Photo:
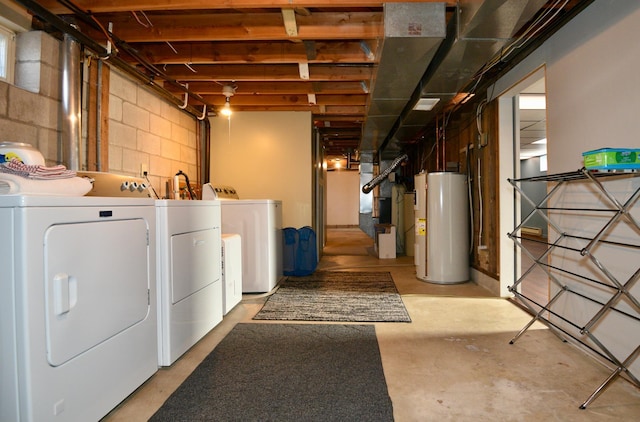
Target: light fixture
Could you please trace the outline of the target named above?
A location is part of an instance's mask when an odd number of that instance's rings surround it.
[[[222,89],[222,94],[226,97],[224,107],[219,111],[223,116],[230,117],[232,113],[230,106],[230,98],[234,95],[237,88],[235,85],[224,85]]]
[[[228,96],[225,101],[225,103],[223,107],[220,111],[220,113],[224,116],[228,117],[231,116],[232,112],[231,108],[230,107],[230,99]]]
[[[531,94],[521,94],[519,97],[519,109],[536,110],[542,110],[546,109],[546,99],[545,95]]]
[[[546,138],[542,138],[542,139],[532,142],[532,144],[534,144],[538,145],[542,144],[546,145],[547,144],[547,140]]]
[[[424,111],[431,111],[440,100],[439,98],[422,98],[414,105],[413,110]]]
[[[545,156],[546,158],[546,151],[536,150],[521,150],[519,156],[520,160],[525,160],[538,157]]]

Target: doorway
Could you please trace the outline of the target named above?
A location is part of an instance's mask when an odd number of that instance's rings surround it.
[[[546,96],[545,77],[540,78],[527,78],[526,83],[533,79],[532,83],[521,90],[518,96],[520,148],[516,162],[519,166],[521,178],[547,176]],[[546,215],[546,211],[534,211],[534,206],[526,200],[521,202],[520,214],[518,223],[529,214],[533,213],[521,231],[521,243],[531,255],[521,251],[519,274],[523,273],[534,265],[533,259],[539,259],[547,249],[546,243],[547,237],[547,222],[540,212]],[[526,281],[519,286],[522,294],[538,304],[546,304],[549,299],[549,280],[547,275],[539,266],[535,266],[527,276]],[[547,195],[546,184],[542,183],[524,183],[521,187],[528,198],[537,204]]]
[[[509,233],[534,209],[531,204],[518,196],[507,179],[541,176],[546,174],[546,92],[544,66],[522,80],[499,97],[500,135],[500,224],[501,233]],[[514,284],[523,272],[534,264],[528,253],[524,253],[505,235],[500,240],[500,296],[509,296],[508,287]],[[535,215],[527,221],[527,227],[522,232],[521,242],[536,260],[546,249],[543,244],[546,240],[547,226],[543,217]],[[519,291],[538,303],[547,303],[549,296],[549,279],[541,268],[536,268],[527,275],[526,283],[519,284]],[[545,185],[539,186],[524,186],[523,191],[535,204],[546,195]]]

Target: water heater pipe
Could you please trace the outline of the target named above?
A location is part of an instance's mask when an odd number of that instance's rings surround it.
[[[362,192],[366,194],[370,193],[373,188],[381,183],[387,178],[389,174],[393,171],[404,161],[408,160],[408,154],[404,154],[398,157],[393,161],[391,165],[380,174],[373,179],[362,187]]]

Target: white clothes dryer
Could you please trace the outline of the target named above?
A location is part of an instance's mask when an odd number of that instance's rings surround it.
[[[221,273],[221,220],[220,202],[216,200],[198,201],[168,200],[156,200],[158,241],[157,256],[158,290],[158,361],[161,366],[169,366],[219,323],[223,317],[223,299]]]
[[[0,339],[0,421],[98,421],[157,371],[156,283],[155,270],[155,212],[153,200],[92,197],[0,196],[0,221],[3,233],[0,237]]]
[[[278,283],[283,276],[282,212],[282,201],[269,199],[239,199],[236,191],[230,186],[214,186],[206,183],[203,187],[203,199],[219,199],[221,203],[222,229],[222,234],[239,234],[241,238],[242,270],[242,293],[263,293],[271,291]]]

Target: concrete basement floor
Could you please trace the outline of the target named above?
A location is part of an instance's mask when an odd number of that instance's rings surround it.
[[[578,408],[612,372],[593,358],[570,344],[562,342],[543,325],[536,323],[513,345],[508,342],[532,317],[508,300],[492,297],[488,291],[472,283],[443,286],[426,283],[416,279],[412,256],[379,261],[373,254],[373,241],[358,229],[333,229],[328,231],[326,247],[318,269],[330,271],[390,271],[412,319],[412,323],[375,323],[386,378],[396,421],[625,421],[640,420],[640,390],[624,379],[618,378],[594,401],[584,410]],[[108,421],[146,421],[201,361],[238,322],[265,323],[251,320],[261,307],[267,295],[245,295],[242,302],[225,317],[224,321],[169,368],[163,368],[103,420]]]

